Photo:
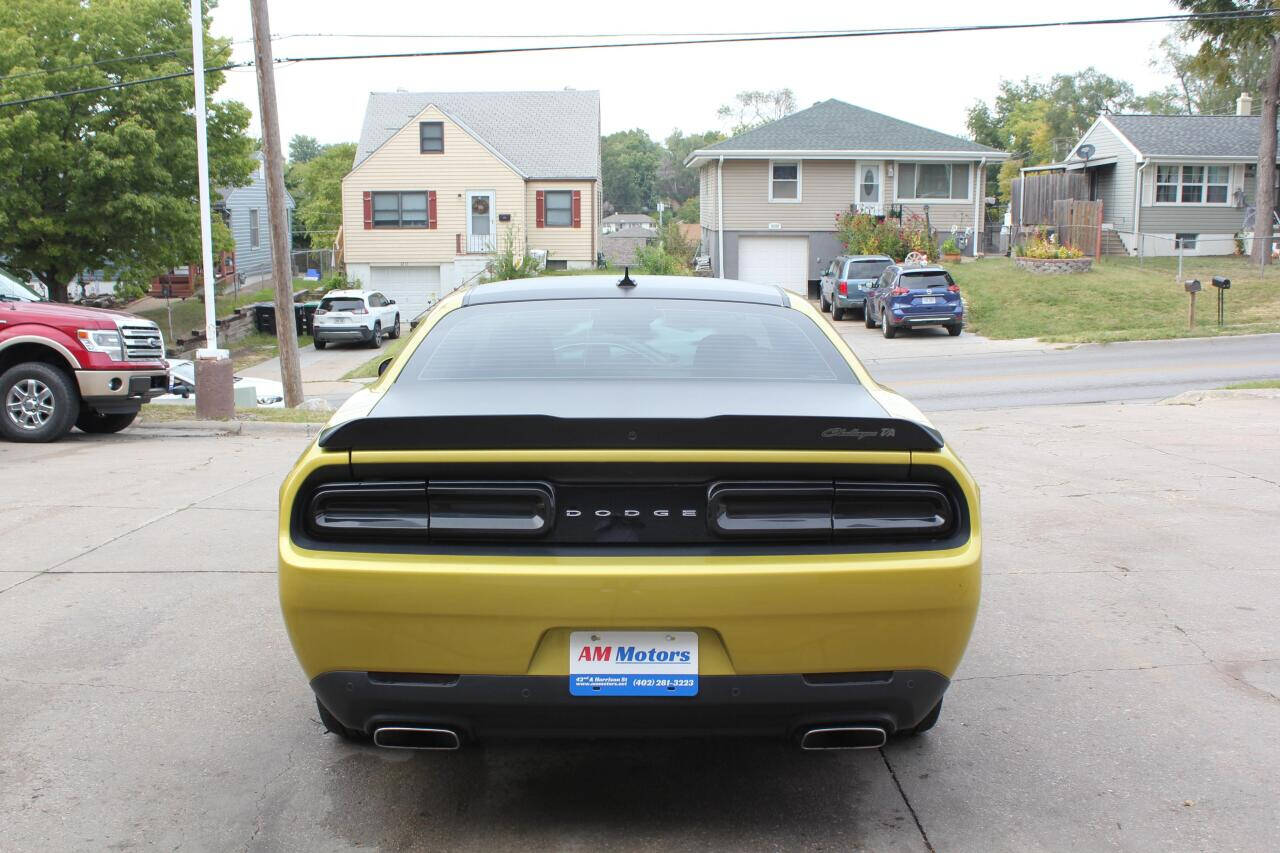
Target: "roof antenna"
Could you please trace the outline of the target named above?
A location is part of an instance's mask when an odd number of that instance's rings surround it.
[[[629,266],[624,266],[624,275],[622,279],[617,282],[617,286],[623,288],[631,288],[635,287],[637,283],[629,277]]]

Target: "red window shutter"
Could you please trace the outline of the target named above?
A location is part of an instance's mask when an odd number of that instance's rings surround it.
[[[437,229],[437,196],[436,191],[427,191],[427,204],[428,208],[427,215],[428,221],[426,226],[430,229]]]
[[[536,193],[536,228],[545,228],[546,213],[545,202],[545,192],[539,189]]]
[[[572,196],[572,227],[577,228],[581,227],[581,192],[578,190],[574,190]]]
[[[363,193],[363,225],[364,229],[371,229],[373,224],[373,216],[372,193],[367,191]]]

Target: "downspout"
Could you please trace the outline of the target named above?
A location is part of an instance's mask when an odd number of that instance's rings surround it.
[[[1143,159],[1138,165],[1136,174],[1134,208],[1134,234],[1135,244],[1141,257],[1144,253],[1140,227],[1140,215],[1142,198],[1144,190],[1143,172],[1149,161]]]
[[[979,245],[985,224],[982,214],[984,210],[986,176],[985,171],[986,157],[980,158],[975,191],[975,207],[974,211],[975,221],[972,248],[972,255],[976,258],[979,252]]]
[[[717,171],[717,185],[716,189],[717,195],[717,249],[718,255],[717,276],[725,279],[724,262],[723,193],[723,172],[724,154],[719,156]]]

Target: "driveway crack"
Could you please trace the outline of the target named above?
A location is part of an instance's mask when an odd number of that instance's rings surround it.
[[[931,843],[919,817],[909,800],[883,747],[878,750],[895,786],[912,818],[926,848],[931,853],[935,853],[935,849]]]

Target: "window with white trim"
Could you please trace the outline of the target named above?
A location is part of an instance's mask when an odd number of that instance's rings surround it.
[[[1175,249],[1191,250],[1195,250],[1197,246],[1198,233],[1177,233],[1175,236]]]
[[[1224,165],[1169,164],[1157,165],[1155,181],[1155,204],[1227,204],[1229,196],[1230,166]]]
[[[260,236],[259,213],[259,209],[249,209],[249,226],[250,248],[260,248]]]
[[[769,201],[774,202],[799,202],[801,198],[801,166],[799,161],[770,161]]]
[[[970,201],[970,163],[900,162],[897,169],[897,198],[906,201]]]

